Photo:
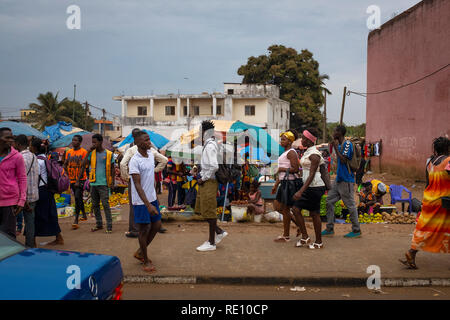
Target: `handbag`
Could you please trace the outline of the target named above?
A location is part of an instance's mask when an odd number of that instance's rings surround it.
[[[294,202],[293,197],[293,196],[297,191],[301,189],[303,182],[301,178],[297,178],[293,180],[288,180],[289,174],[289,169],[288,169],[282,182],[280,187],[281,197],[281,202],[286,205],[288,206],[292,206]]]

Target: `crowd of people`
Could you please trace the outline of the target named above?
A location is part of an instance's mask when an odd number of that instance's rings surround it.
[[[92,135],[92,145],[89,150],[81,148],[83,136],[75,135],[72,140],[72,148],[65,151],[62,165],[58,168],[58,161],[52,158],[47,141],[34,137],[29,138],[23,135],[14,136],[9,128],[0,128],[0,230],[15,238],[24,223],[25,244],[29,247],[36,247],[36,237],[56,237],[49,245],[64,244],[58,219],[54,194],[62,189],[66,178],[75,199],[75,209],[72,230],[80,229],[79,222],[88,220],[83,199],[83,191],[89,190],[96,222],[91,231],[96,232],[104,228],[100,203],[102,204],[106,220],[106,233],[111,233],[113,224],[109,199],[117,173],[128,184],[129,206],[129,229],[125,236],[137,238],[139,246],[133,256],[143,263],[143,270],[150,273],[157,270],[148,256],[147,249],[158,232],[163,232],[158,194],[163,180],[168,188],[168,206],[188,204],[208,223],[208,239],[195,249],[200,252],[216,250],[216,246],[229,234],[217,225],[217,207],[224,205],[228,196],[233,200],[238,190],[245,189],[248,200],[248,214],[264,214],[263,200],[259,186],[258,175],[251,172],[248,160],[242,168],[242,174],[226,187],[217,180],[219,146],[216,140],[214,122],[204,120],[201,125],[202,151],[200,163],[187,165],[175,162],[153,147],[148,134],[138,129],[131,131],[134,141],[123,154],[117,157],[103,146],[103,137],[99,134]],[[348,210],[352,228],[345,238],[359,238],[362,234],[357,213],[367,213],[369,209],[379,213],[383,195],[388,191],[386,185],[380,181],[361,182],[363,188],[358,194],[361,202],[356,206],[355,195],[356,174],[360,166],[352,162],[357,153],[354,144],[345,138],[346,128],[341,125],[334,130],[332,146],[337,157],[336,179],[331,183],[329,155],[319,151],[316,144],[318,133],[314,128],[305,129],[301,135],[294,130],[289,130],[280,134],[280,143],[285,151],[279,157],[275,183],[272,192],[275,196],[274,208],[283,215],[283,234],[275,238],[274,242],[290,242],[290,221],[298,226],[296,247],[324,248],[322,237],[334,235],[335,213],[335,203],[341,199]],[[450,222],[448,204],[450,181],[449,138],[441,137],[433,142],[434,153],[427,163],[427,182],[422,209],[414,234],[411,247],[401,262],[411,268],[416,268],[415,257],[419,249],[434,252],[448,252]],[[314,228],[314,242],[309,236],[302,213],[303,209],[308,210],[312,219]],[[320,202],[327,192],[327,224],[323,231],[320,216]],[[299,154],[292,144],[300,138],[304,150]]]

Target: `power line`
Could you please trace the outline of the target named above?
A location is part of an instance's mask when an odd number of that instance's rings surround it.
[[[119,116],[115,114],[108,111],[106,111],[106,109],[95,106],[89,103],[88,104],[89,106],[100,111],[110,114],[114,116]]]
[[[427,75],[421,78],[407,84],[404,84],[398,87],[390,89],[377,92],[365,93],[350,91],[347,92],[347,96],[351,96],[349,95],[351,94],[359,95],[365,97],[368,95],[374,95],[383,93],[390,92],[409,86],[417,83],[427,78],[432,76],[437,73],[445,69],[450,66],[450,63],[446,65]]]

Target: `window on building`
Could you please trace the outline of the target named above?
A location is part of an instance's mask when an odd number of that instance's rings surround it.
[[[234,89],[229,89],[228,88],[227,93],[232,95],[233,93],[234,95]]]
[[[138,111],[138,116],[146,116],[147,114],[147,106],[139,106],[137,107]]]
[[[217,115],[221,115],[222,114],[222,110],[221,105],[216,105],[216,113]],[[211,115],[215,114],[213,112],[213,106],[211,106]]]
[[[194,114],[196,116],[200,115],[200,110],[199,106],[193,106]]]
[[[255,106],[253,105],[246,105],[245,108],[245,115],[248,116],[254,116],[255,114]]]
[[[183,116],[187,116],[187,106],[184,106],[183,109]]]
[[[165,114],[166,116],[170,116],[175,115],[175,106],[165,106]]]

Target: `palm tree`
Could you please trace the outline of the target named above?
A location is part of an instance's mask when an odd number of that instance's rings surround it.
[[[329,80],[329,76],[326,74],[321,74],[320,76],[319,74],[320,85],[320,89],[322,93],[323,91],[324,97],[324,102],[323,123],[324,121],[322,133],[323,133],[323,141],[324,143],[327,139],[327,127],[326,123],[327,119],[326,110],[326,95],[332,95],[331,91],[325,87],[324,79],[325,80]]]
[[[320,86],[321,90],[325,92],[326,94],[331,95],[332,95],[332,92],[328,90],[325,86],[324,80],[329,80],[329,76],[326,74],[321,74],[320,76],[319,74]]]
[[[71,101],[66,98],[58,102],[58,93],[54,96],[52,92],[48,92],[45,94],[40,93],[37,99],[40,104],[34,103],[30,103],[28,108],[37,111],[29,116],[30,120],[36,123],[39,130],[44,130],[45,126],[55,125],[58,121],[63,121],[70,122],[75,126],[75,121],[68,117],[63,115],[63,112],[70,107]]]

